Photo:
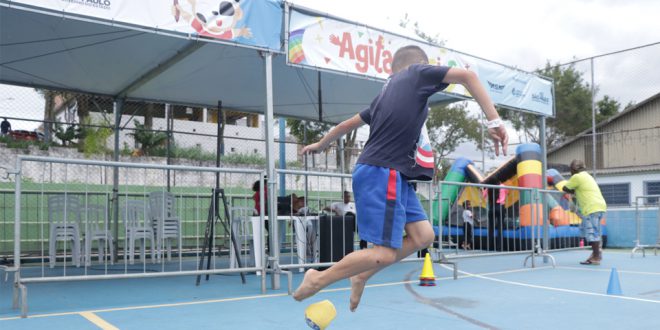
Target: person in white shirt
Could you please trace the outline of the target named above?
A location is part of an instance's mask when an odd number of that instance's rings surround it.
[[[462,248],[467,250],[471,249],[471,243],[473,238],[472,236],[474,223],[473,218],[473,214],[471,209],[471,205],[469,201],[466,201],[464,209],[462,215],[464,223],[465,236],[462,244]]]
[[[351,195],[349,191],[344,191],[343,196],[343,202],[335,202],[331,204],[330,209],[333,212],[337,215],[342,216],[346,215],[348,213],[352,213],[354,216],[356,213],[355,203],[351,201]]]
[[[340,216],[344,216],[351,213],[354,217],[357,214],[355,204],[354,202],[351,202],[351,193],[348,191],[343,191],[343,202],[336,202],[332,203],[330,207],[325,209],[327,211],[332,211],[336,215]],[[360,240],[360,249],[367,248],[367,242],[363,240]]]

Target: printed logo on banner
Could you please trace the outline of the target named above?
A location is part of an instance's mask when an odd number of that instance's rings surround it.
[[[347,57],[351,60],[355,61],[355,69],[361,73],[366,73],[371,66],[377,73],[384,73],[391,74],[391,66],[393,55],[391,51],[385,49],[384,44],[384,37],[380,34],[375,42],[370,37],[366,43],[359,43],[359,41],[354,44],[352,36],[350,32],[345,32],[339,36],[334,34],[330,35],[330,43],[337,47],[337,56],[346,59]]]
[[[502,93],[505,87],[505,85],[503,84],[497,84],[487,80],[487,82],[491,91],[495,93]]]
[[[523,98],[526,94],[524,94],[523,90],[519,89],[516,89],[514,86],[511,91],[511,94],[515,97],[519,98]]]
[[[513,81],[518,82],[516,83],[526,84],[528,83],[530,79],[529,77],[525,77],[515,76],[513,79]]]
[[[62,2],[75,4],[82,5],[90,7],[98,8],[108,10],[112,9],[111,8],[111,1],[109,0],[61,0]]]
[[[538,92],[540,93],[533,93],[532,96],[532,101],[544,104],[548,104],[549,102],[549,98],[545,96],[543,92]]]

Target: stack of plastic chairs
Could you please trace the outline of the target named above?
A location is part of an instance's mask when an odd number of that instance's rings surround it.
[[[52,196],[48,198],[48,219],[50,226],[49,253],[49,260],[50,268],[55,267],[57,248],[57,242],[61,241],[65,242],[65,262],[66,260],[66,248],[71,247],[72,261],[78,268],[80,265],[80,235],[79,224],[81,219],[80,198],[66,194],[59,196]]]
[[[162,257],[164,244],[166,247],[168,260],[171,260],[172,241],[175,239],[180,250],[181,248],[181,243],[180,220],[176,213],[176,200],[173,194],[166,192],[153,192],[149,194],[149,203],[150,217],[154,230],[156,241],[156,257],[159,261]]]

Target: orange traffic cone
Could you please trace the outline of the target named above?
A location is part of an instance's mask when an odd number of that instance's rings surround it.
[[[419,276],[420,281],[419,285],[422,286],[436,286],[434,273],[431,259],[429,253],[426,253],[424,263],[421,275]]]

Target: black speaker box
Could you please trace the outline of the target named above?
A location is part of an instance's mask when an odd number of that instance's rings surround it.
[[[319,236],[320,258],[320,262],[335,262],[340,260],[346,255],[354,251],[354,240],[355,218],[351,213],[345,216],[337,216],[321,215],[319,220],[320,238]]]

